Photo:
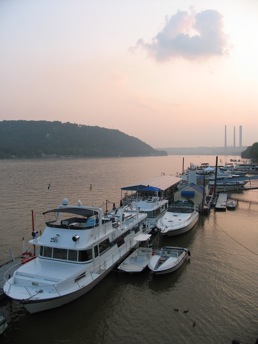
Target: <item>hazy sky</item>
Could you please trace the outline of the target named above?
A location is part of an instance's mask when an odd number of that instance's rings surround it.
[[[236,144],[239,145],[239,126],[242,125],[242,145],[251,145],[258,140],[258,0],[23,0],[0,0],[0,120],[54,120],[115,129],[136,137],[155,148],[176,147],[223,146],[225,127],[227,125],[227,144],[233,146],[234,127]]]

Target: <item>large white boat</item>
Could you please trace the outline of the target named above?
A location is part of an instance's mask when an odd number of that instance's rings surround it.
[[[160,198],[161,197],[155,196],[149,196],[149,197],[138,199],[133,200],[131,204],[135,212],[138,208],[139,211],[147,214],[147,218],[146,219],[147,225],[150,229],[154,229],[157,227],[157,223],[158,219],[162,217],[166,211],[168,207],[168,200]]]
[[[209,186],[210,190],[214,190],[216,185],[216,192],[238,191],[243,191],[245,187],[245,185],[250,181],[247,179],[234,178],[232,179],[226,179],[214,181],[209,181]]]
[[[167,176],[162,174],[161,176],[150,178],[144,180],[139,183],[120,188],[123,191],[125,191],[124,197],[121,197],[122,204],[131,204],[134,210],[138,209],[139,211],[147,214],[147,224],[150,229],[154,229],[157,228],[157,223],[158,219],[162,217],[167,209],[169,201],[181,179],[177,177],[171,176]]]
[[[34,313],[58,307],[70,302],[81,296],[90,290],[98,283],[121,261],[126,257],[137,243],[134,239],[139,233],[143,233],[149,228],[145,226],[146,214],[128,210],[128,207],[122,207],[112,214],[104,213],[102,208],[82,206],[80,201],[77,206],[70,206],[67,199],[64,199],[61,205],[44,213],[46,226],[42,235],[38,236],[34,232],[34,238],[29,242],[33,245],[40,246],[40,253],[37,257],[18,268],[13,275],[4,285],[4,292],[11,298],[21,302],[30,313]]]
[[[195,210],[193,202],[189,201],[184,201],[180,200],[175,202],[169,206],[166,212],[157,222],[157,226],[160,231],[161,235],[174,236],[179,235],[187,232],[191,230],[197,222],[199,218],[199,211]]]
[[[166,246],[158,250],[154,254],[149,261],[148,266],[151,271],[156,274],[164,274],[176,271],[185,262],[190,255],[190,251],[186,248]]]

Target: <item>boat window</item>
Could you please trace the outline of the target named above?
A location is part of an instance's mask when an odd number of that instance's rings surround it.
[[[110,247],[110,244],[109,239],[107,239],[103,241],[99,244],[99,254],[100,254],[106,250]]]
[[[95,259],[98,255],[98,248],[97,244],[94,248],[94,253]]]
[[[77,251],[75,250],[68,250],[68,260],[73,261],[77,261]]]
[[[92,260],[92,249],[88,249],[88,250],[79,251],[79,254],[78,261],[85,261]]]
[[[114,241],[113,244],[117,244],[118,247],[122,246],[125,242],[124,239],[124,237],[128,235],[128,233],[126,233],[122,236],[121,236]]]
[[[53,249],[53,258],[58,259],[67,260],[67,251],[66,249],[54,248]]]
[[[47,257],[52,257],[52,248],[50,247],[41,246],[41,250],[40,251],[42,252],[40,252],[42,256]]]
[[[141,211],[142,213],[146,213],[148,218],[150,218],[154,217],[153,211]]]
[[[77,261],[82,262],[92,260],[92,249],[79,251],[75,250],[71,250],[56,248],[47,247],[41,246],[40,249],[40,255],[44,257],[53,258],[55,259],[66,260],[77,262]]]

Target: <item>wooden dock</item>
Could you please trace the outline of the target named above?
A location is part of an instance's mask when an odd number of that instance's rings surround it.
[[[228,197],[226,193],[219,193],[215,206],[215,210],[225,211],[226,209],[227,197]]]

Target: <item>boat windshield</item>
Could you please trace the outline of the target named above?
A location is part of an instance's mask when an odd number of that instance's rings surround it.
[[[43,213],[45,218],[45,222],[48,227],[64,228],[71,229],[84,229],[96,227],[99,224],[98,213],[94,211],[86,209],[73,209],[74,210],[68,209],[56,209]]]
[[[167,210],[168,212],[177,213],[191,213],[195,210],[193,209],[195,208],[187,206],[183,206],[171,205],[173,206],[169,206]]]

